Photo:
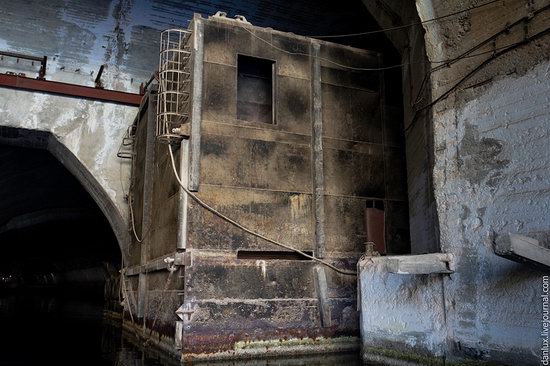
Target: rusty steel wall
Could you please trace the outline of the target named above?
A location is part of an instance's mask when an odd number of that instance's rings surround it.
[[[387,218],[385,226],[388,251],[403,252],[408,250],[408,228],[405,162],[402,139],[398,138],[402,121],[385,115],[383,76],[380,72],[354,72],[333,63],[375,68],[382,62],[380,54],[257,27],[243,27],[228,20],[198,19],[193,22],[202,23],[195,37],[203,40],[203,67],[194,67],[202,76],[202,94],[193,96],[194,103],[200,103],[199,127],[182,146],[186,149],[200,141],[189,161],[180,161],[181,149],[174,149],[178,170],[196,164],[200,175],[191,178],[198,189],[196,195],[223,214],[249,228],[270,238],[319,256],[342,269],[353,270],[364,250],[366,202],[373,199],[383,200]],[[359,322],[356,307],[356,279],[295,255],[286,257],[282,248],[242,231],[190,199],[185,202],[173,174],[167,146],[154,141],[154,118],[149,107],[142,108],[137,132],[134,194],[143,196],[136,202],[134,215],[142,215],[141,243],[134,239],[128,281],[136,315],[135,324],[145,325],[145,334],[155,334],[154,338],[181,350],[183,359],[241,357],[270,353],[298,353],[353,350],[358,348]],[[274,124],[237,120],[237,54],[242,54],[274,61]],[[172,275],[164,268],[150,270],[159,259],[175,255],[177,247],[185,259]],[[320,189],[321,201],[313,200],[313,192]],[[180,323],[175,311],[183,310]],[[325,214],[317,207],[325,204]],[[312,80],[314,71],[321,78]],[[238,251],[247,251],[241,258]]]
[[[125,264],[123,294],[125,298],[124,313],[125,326],[140,337],[154,342],[175,355],[174,344],[175,325],[177,318],[175,311],[182,301],[180,295],[183,288],[184,267],[179,267],[173,272],[167,271],[168,266],[163,260],[167,257],[174,258],[177,246],[178,224],[179,188],[172,170],[167,145],[156,142],[155,132],[156,114],[156,91],[154,87],[146,96],[134,123],[136,127],[132,168],[132,178],[129,197],[133,203],[133,215],[129,219],[129,231],[133,233],[132,218],[134,223],[135,229],[129,249],[129,260]],[[176,164],[179,165],[179,155],[175,155]]]
[[[231,21],[199,20],[204,23],[204,59],[199,183],[197,195],[220,212],[259,233],[302,250],[317,253],[314,221],[313,184],[312,87],[311,76],[313,59],[310,55],[313,40],[257,27],[244,29]],[[281,248],[243,232],[190,200],[187,215],[187,251],[190,265],[185,266],[183,337],[183,357],[187,359],[243,356],[258,353],[306,352],[314,349],[343,350],[354,348],[358,333],[358,314],[356,310],[356,281],[354,277],[338,274],[311,261],[271,259],[259,256]],[[327,234],[325,259],[343,268],[352,269],[364,249],[364,209],[368,198],[384,199],[389,216],[386,229],[391,248],[397,252],[408,251],[408,224],[404,149],[393,139],[401,121],[385,119],[380,72],[355,73],[321,60],[323,133],[326,214],[324,227]],[[238,54],[273,60],[275,64],[275,124],[237,120],[237,58]],[[380,63],[379,54],[319,41],[321,57],[325,60],[376,68]],[[258,251],[258,257],[237,258],[238,251]],[[322,338],[330,339],[327,343],[319,343]],[[280,50],[301,53],[292,55]]]

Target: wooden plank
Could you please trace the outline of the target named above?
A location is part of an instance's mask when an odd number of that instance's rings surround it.
[[[550,249],[541,246],[538,240],[527,236],[515,234],[510,234],[497,237],[494,250],[496,255],[521,263],[531,264],[536,268],[546,270],[546,271],[550,269]]]

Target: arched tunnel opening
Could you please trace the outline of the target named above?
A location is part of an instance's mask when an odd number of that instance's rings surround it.
[[[121,254],[117,240],[107,220],[91,197],[72,174],[48,150],[0,145],[0,244],[3,252],[0,258],[0,322],[2,326],[0,364],[29,364],[52,360],[63,361],[79,354],[79,364],[88,362],[93,363],[98,360],[81,360],[82,354],[101,355],[102,328],[104,309],[117,310],[116,287],[113,282],[120,268]]]

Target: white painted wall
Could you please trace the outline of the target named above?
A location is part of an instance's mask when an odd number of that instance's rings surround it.
[[[493,236],[511,233],[545,236],[550,230],[550,61],[541,63],[520,76],[500,77],[478,91],[478,97],[463,105],[434,111],[435,151],[434,183],[440,226],[442,252],[454,254],[456,270],[449,278],[388,274],[383,267],[361,262],[362,335],[364,347],[387,347],[396,343],[419,354],[424,352],[435,357],[466,357],[512,365],[539,365],[541,341],[542,293],[542,273],[495,255],[492,246]]]

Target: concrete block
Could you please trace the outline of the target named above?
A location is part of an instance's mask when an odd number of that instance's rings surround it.
[[[430,360],[435,364],[444,357],[446,337],[444,300],[442,283],[443,279],[441,274],[422,275],[418,276],[391,273],[392,262],[399,258],[403,258],[403,263],[408,262],[407,257],[365,257],[358,263],[359,277],[358,285],[359,289],[358,296],[361,310],[360,323],[364,360],[374,360],[380,356],[386,356],[391,358],[414,359],[417,355],[422,361]],[[425,262],[446,258],[444,254],[426,256]],[[420,261],[422,256],[411,256],[412,260]]]

